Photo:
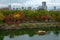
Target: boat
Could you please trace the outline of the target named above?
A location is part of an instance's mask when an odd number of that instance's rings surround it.
[[[40,30],[37,32],[37,34],[42,35],[46,34],[46,31]]]

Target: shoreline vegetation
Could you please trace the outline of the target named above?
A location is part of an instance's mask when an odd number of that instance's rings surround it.
[[[20,23],[22,24],[18,24],[14,25],[15,24],[11,25],[3,24],[1,25],[0,23],[0,29],[5,29],[3,30],[8,29],[19,29],[32,28],[54,28],[59,27],[60,29],[60,25],[57,23]]]
[[[60,11],[54,11],[40,10],[8,10],[0,9],[0,29],[16,29],[29,28],[35,28],[48,27],[60,27]]]
[[[60,28],[30,28],[32,29],[28,28],[30,29],[25,28],[27,29],[23,29],[13,30],[0,30],[0,37],[1,39],[5,37],[5,36],[9,36],[10,38],[14,38],[16,36],[25,35],[26,34],[30,36],[31,37],[33,37],[35,35],[40,35],[36,33],[40,30],[44,30],[48,33],[44,34],[44,35],[49,34],[52,32],[54,35],[59,36],[60,34]],[[42,35],[42,36],[43,36],[43,35]]]

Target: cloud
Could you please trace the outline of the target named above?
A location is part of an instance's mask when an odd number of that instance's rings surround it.
[[[60,4],[60,0],[0,0],[0,6],[3,6],[11,4],[13,7],[15,5],[20,6],[18,5],[22,6],[26,6],[26,7],[30,6],[34,7],[37,6],[41,6],[43,1],[45,1],[47,4],[47,6],[59,6]]]
[[[60,6],[60,3],[49,3],[46,5],[51,6]]]
[[[22,6],[22,4],[20,3],[11,3],[10,5]]]
[[[13,3],[17,2],[18,3],[22,3],[28,0],[0,0],[0,3]]]
[[[1,4],[0,3],[0,8],[7,7],[9,5]]]
[[[26,5],[24,6],[32,6],[36,5],[41,4],[40,0],[30,0],[23,3],[24,4]]]
[[[27,6],[39,6],[37,5],[41,6],[43,1],[45,1],[47,4],[47,6],[59,6],[60,4],[59,0],[31,0],[24,2],[24,5]]]

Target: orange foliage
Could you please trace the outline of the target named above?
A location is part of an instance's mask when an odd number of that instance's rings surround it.
[[[17,12],[19,13],[10,14],[6,16],[5,17],[4,19],[7,24],[17,24],[22,22],[24,18],[24,17],[23,13]]]

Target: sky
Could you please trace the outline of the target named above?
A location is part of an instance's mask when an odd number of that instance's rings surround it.
[[[0,0],[0,7],[4,7],[9,5],[16,6],[14,5],[21,6],[27,6],[25,7],[30,6],[41,6],[43,4],[40,4],[44,1],[47,3],[47,6],[60,6],[60,0],[4,0]]]

